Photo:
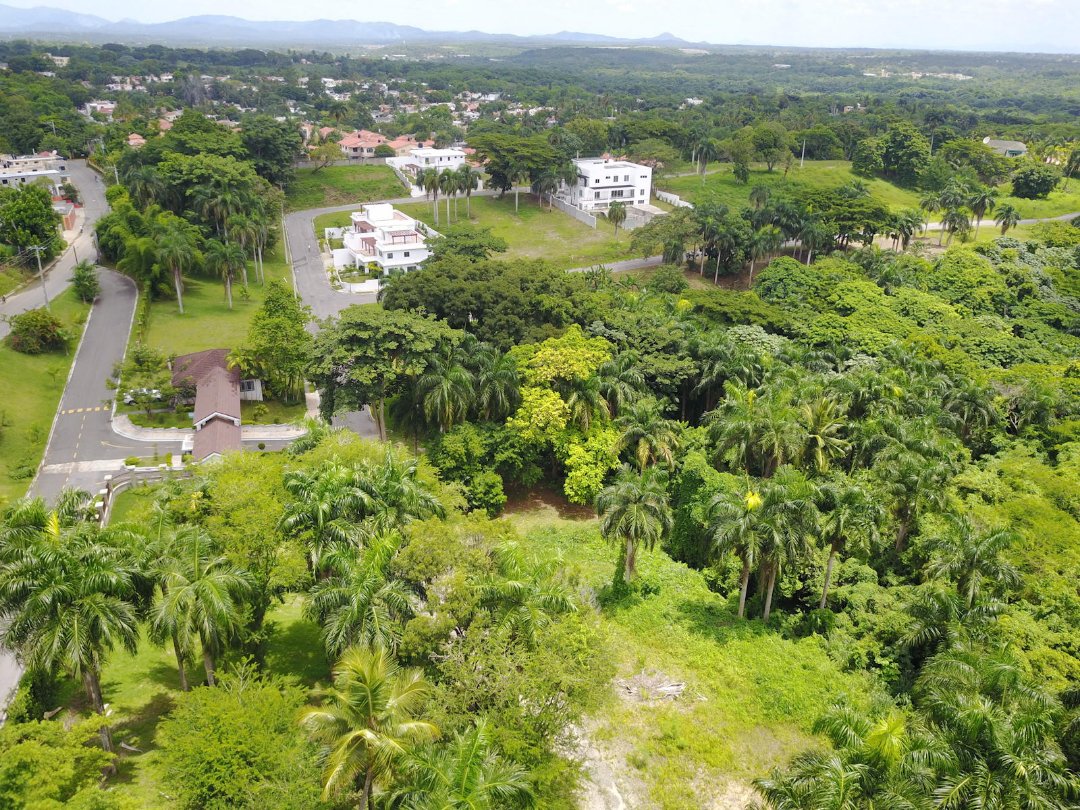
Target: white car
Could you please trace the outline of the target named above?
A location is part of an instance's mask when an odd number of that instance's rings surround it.
[[[136,396],[140,396],[149,395],[152,400],[160,400],[162,397],[160,390],[156,389],[150,389],[143,388],[139,389],[134,389],[124,393],[123,400],[126,405],[134,404]]]

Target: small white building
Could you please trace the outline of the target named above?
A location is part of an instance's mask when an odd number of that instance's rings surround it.
[[[375,266],[382,275],[387,275],[394,271],[403,272],[417,269],[429,256],[425,226],[386,203],[363,205],[361,211],[351,213],[351,223],[342,234],[344,251],[335,251],[335,265],[340,267],[350,265],[359,269]]]
[[[572,205],[586,211],[606,212],[611,202],[618,201],[625,203],[626,207],[650,205],[652,171],[650,167],[623,160],[602,157],[598,158],[576,159],[573,162],[577,170],[577,180],[572,186],[563,186],[560,196]]]
[[[15,187],[45,179],[54,195],[58,193],[61,186],[70,181],[70,175],[66,165],[66,159],[55,152],[45,152],[35,155],[16,156],[0,154],[0,187]]]

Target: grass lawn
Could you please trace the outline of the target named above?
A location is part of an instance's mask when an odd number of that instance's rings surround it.
[[[263,425],[288,424],[302,420],[306,412],[306,404],[302,402],[291,405],[286,405],[273,400],[266,400],[262,402],[248,401],[241,401],[241,414],[242,424],[248,425],[255,424]],[[260,412],[256,416],[256,410],[261,406],[265,409],[265,413]]]
[[[298,169],[295,178],[286,188],[286,202],[288,210],[297,210],[390,199],[405,196],[407,192],[390,167],[385,165],[357,165],[353,166],[331,166],[320,169]]]
[[[154,428],[190,428],[192,424],[191,413],[187,410],[154,412],[148,416],[144,411],[130,411],[126,412],[132,423],[136,426]]]
[[[9,266],[4,266],[0,268],[0,295],[6,295],[26,281],[30,276],[18,268]]]
[[[182,354],[214,348],[233,348],[242,344],[246,337],[250,319],[261,305],[264,297],[264,286],[255,282],[254,273],[249,264],[249,285],[247,298],[243,295],[241,283],[234,284],[233,295],[234,309],[227,309],[222,281],[206,277],[185,278],[184,305],[185,313],[180,316],[175,299],[160,299],[153,302],[146,337],[146,343],[171,354]],[[264,261],[266,281],[285,279],[291,282],[289,266],[284,260],[283,247],[279,244],[272,253],[267,254]]]
[[[601,608],[601,617],[617,660],[617,678],[631,680],[645,672],[658,683],[685,682],[687,691],[676,701],[627,696],[625,689],[614,690],[602,709],[586,724],[590,738],[614,769],[629,806],[685,810],[703,807],[744,807],[750,782],[812,743],[811,725],[836,700],[845,698],[866,706],[875,690],[869,677],[843,672],[829,659],[817,638],[789,641],[755,621],[737,621],[731,603],[708,589],[702,576],[658,552],[642,553],[639,574],[657,590],[646,598],[634,597]],[[527,545],[543,556],[555,555],[588,586],[598,591],[610,583],[616,560],[615,550],[600,538],[594,519],[571,519],[556,504],[508,516],[527,537]]]
[[[175,659],[171,652],[152,644],[144,637],[135,656],[120,651],[111,655],[103,671],[102,683],[105,700],[110,704],[115,718],[114,731],[117,746],[122,742],[139,749],[141,753],[125,751],[119,766],[119,774],[108,782],[142,808],[166,808],[176,806],[161,791],[161,762],[155,739],[158,723],[174,706],[179,690]],[[285,604],[273,606],[267,620],[273,625],[269,643],[267,663],[272,672],[293,677],[299,682],[309,686],[328,677],[328,664],[323,656],[318,627],[302,618],[302,600],[298,597],[288,597]],[[130,514],[143,496],[135,490],[120,496],[126,503],[117,503],[117,509],[126,508]],[[188,671],[193,686],[203,681],[202,668],[192,661]],[[82,700],[82,690],[75,693],[76,702]]]
[[[741,184],[735,181],[731,164],[715,164],[702,182],[699,176],[682,176],[663,179],[658,184],[659,189],[673,192],[692,202],[709,195],[730,206],[738,208],[748,205],[750,190],[757,185],[777,186],[786,183],[800,183],[816,188],[836,188],[857,179],[866,184],[872,195],[893,208],[918,208],[919,192],[901,188],[885,180],[861,178],[851,173],[849,161],[807,161],[801,170],[796,162],[785,179],[783,169],[779,167],[770,173],[763,164],[752,167],[749,183]]]
[[[144,485],[130,487],[122,490],[114,498],[110,516],[110,524],[132,521],[137,522],[150,514],[150,510],[159,490],[158,485]]]
[[[595,230],[556,209],[541,208],[533,195],[521,194],[517,214],[514,210],[514,195],[508,193],[504,198],[486,197],[473,198],[471,205],[472,218],[467,220],[465,200],[458,200],[459,219],[453,220],[490,228],[493,234],[507,241],[509,249],[504,256],[508,258],[542,258],[562,269],[600,264],[635,257],[629,250],[630,234],[621,228],[616,239],[612,226],[600,216]],[[403,212],[437,229],[447,223],[445,202],[440,202],[440,226],[435,226],[431,203],[420,202],[401,206]]]
[[[657,188],[673,192],[692,202],[709,195],[732,207],[747,206],[750,189],[757,185],[776,186],[785,182],[782,167],[768,173],[763,165],[752,168],[749,182],[744,185],[736,182],[730,164],[714,164],[715,168],[709,170],[703,184],[699,176],[685,176],[665,178],[658,181]],[[787,182],[800,183],[817,188],[835,188],[857,179],[866,185],[874,197],[894,209],[911,208],[918,209],[921,193],[915,190],[901,188],[883,179],[858,177],[851,172],[849,161],[807,161],[802,170],[795,164],[788,173]],[[1009,196],[1012,186],[1008,183],[999,186],[998,204],[1008,202],[1016,207],[1024,219],[1053,217],[1069,213],[1080,212],[1080,183],[1072,182],[1068,191],[1055,190],[1044,200],[1025,200]],[[989,214],[984,223],[993,227],[993,215]]]
[[[74,337],[67,352],[38,355],[22,354],[11,349],[5,341],[0,342],[0,434],[0,503],[23,496],[41,459],[50,429],[77,346],[89,307],[78,300],[70,290],[52,301],[52,310],[67,325]]]
[[[515,214],[513,194],[509,194],[501,199],[494,197],[476,197],[471,202],[472,217],[467,219],[465,200],[458,199],[459,217],[453,218],[453,223],[466,222],[477,226],[490,228],[493,234],[506,240],[509,246],[504,258],[543,258],[562,270],[639,257],[629,251],[630,234],[621,228],[616,239],[613,226],[600,216],[595,230],[556,209],[540,208],[532,195],[520,194],[519,209]],[[435,228],[446,227],[446,202],[439,200],[439,225],[435,224],[430,201],[397,206],[401,211]],[[321,235],[326,227],[342,227],[349,223],[349,213],[338,212],[317,216],[314,221],[315,232]]]

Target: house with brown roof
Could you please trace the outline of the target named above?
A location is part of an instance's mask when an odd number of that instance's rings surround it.
[[[214,349],[179,356],[172,362],[172,384],[180,393],[181,399],[194,399],[193,418],[195,433],[191,456],[196,463],[220,456],[227,451],[239,450],[241,446],[241,399],[262,400],[261,380],[242,380],[238,369],[228,367],[228,349]]]
[[[337,142],[343,153],[346,157],[353,158],[373,157],[376,147],[387,142],[386,137],[376,132],[362,129],[346,135]]]

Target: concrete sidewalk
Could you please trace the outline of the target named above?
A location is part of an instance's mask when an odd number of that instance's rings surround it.
[[[134,425],[128,415],[116,413],[111,420],[112,429],[116,434],[132,441],[163,443],[181,442],[194,437],[195,432],[194,428],[147,428]],[[280,425],[241,425],[241,437],[243,441],[289,441],[307,434],[307,429],[301,426],[292,424]]]

